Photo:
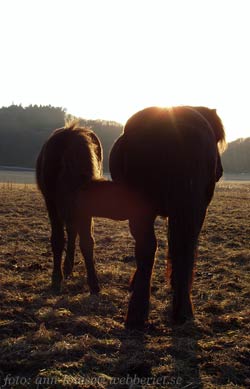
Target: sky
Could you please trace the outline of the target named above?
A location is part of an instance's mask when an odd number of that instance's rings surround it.
[[[26,106],[30,104],[52,105],[66,108],[68,113],[88,119],[114,120],[124,124],[133,113],[148,106],[203,105],[216,109],[224,124],[228,141],[243,137],[250,136],[250,117],[249,113],[250,93],[250,57],[249,42],[250,34],[249,11],[249,0],[74,0],[1,0],[0,5],[0,107],[15,104]]]

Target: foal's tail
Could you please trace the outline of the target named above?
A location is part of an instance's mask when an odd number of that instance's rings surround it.
[[[57,200],[64,219],[68,219],[74,204],[75,195],[78,190],[86,188],[91,181],[98,179],[102,176],[102,148],[99,139],[90,129],[86,128],[78,127],[74,124],[66,127],[64,129],[68,136],[68,141],[61,155],[60,168],[57,180]]]
[[[61,169],[58,178],[59,184],[67,190],[72,192],[83,187],[94,179],[100,178],[102,171],[101,167],[102,157],[102,150],[98,137],[89,129],[78,127],[66,127],[64,131],[68,133],[68,141],[65,148],[62,152],[61,157]]]

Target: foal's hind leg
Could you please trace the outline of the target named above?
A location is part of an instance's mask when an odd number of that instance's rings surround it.
[[[61,284],[63,277],[61,266],[63,249],[64,249],[64,227],[63,222],[57,213],[55,208],[49,207],[48,206],[50,220],[51,224],[51,244],[53,255],[53,262],[52,285],[52,289],[56,292],[60,292]]]
[[[92,294],[97,294],[100,290],[94,262],[94,239],[92,233],[92,218],[88,218],[84,217],[81,221],[78,226],[78,231],[80,238],[80,248],[85,261],[86,268],[87,272],[87,279],[91,295]]]
[[[75,226],[72,224],[67,223],[66,227],[67,235],[67,248],[66,255],[63,268],[64,277],[66,278],[70,276],[72,274],[74,265],[75,244],[77,234],[77,230]]]
[[[130,220],[130,229],[132,234],[135,239],[135,252],[137,267],[131,286],[132,288],[132,295],[130,300],[125,324],[127,328],[143,328],[146,321],[148,320],[151,283],[151,277],[155,253],[157,245],[154,230],[154,218],[146,220]]]

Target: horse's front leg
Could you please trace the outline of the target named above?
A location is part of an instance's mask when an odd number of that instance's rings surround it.
[[[66,278],[67,278],[72,274],[74,265],[75,245],[76,238],[77,234],[77,230],[75,226],[71,223],[67,223],[66,228],[68,240],[67,238],[67,248],[66,255],[63,268],[64,276]]]
[[[80,248],[85,261],[86,268],[87,272],[87,280],[91,294],[95,294],[100,291],[98,279],[95,268],[94,259],[94,240],[92,232],[92,217],[84,217],[81,221],[78,226],[78,231],[80,238]]]
[[[154,231],[154,217],[147,220],[130,220],[130,230],[135,240],[135,253],[137,268],[131,285],[132,289],[132,293],[129,305],[125,324],[128,329],[143,329],[145,323],[148,319],[151,287],[151,277],[157,243]]]

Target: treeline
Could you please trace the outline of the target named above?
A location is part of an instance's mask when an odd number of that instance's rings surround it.
[[[250,173],[250,138],[246,138],[244,139],[239,139],[228,144],[226,151],[222,154],[222,162],[225,173],[233,173],[237,174],[242,173]]]
[[[27,107],[14,105],[7,107],[0,108],[0,165],[27,167],[34,168],[37,156],[43,144],[53,130],[64,126],[66,120],[74,117],[67,114],[65,109],[60,107],[44,106],[31,105]],[[99,137],[103,146],[104,152],[104,171],[108,171],[108,155],[113,143],[122,131],[122,127],[119,123],[97,120],[87,120],[81,119],[81,125],[91,127]]]
[[[44,106],[31,105],[25,108],[20,105],[13,105],[8,107],[4,107],[0,109],[0,165],[27,167],[34,168],[37,156],[43,144],[53,130],[64,126],[65,120],[74,118],[67,114],[66,110],[60,107]],[[250,138],[243,139],[245,140],[240,139],[230,143],[222,156],[222,161],[225,173],[250,173]],[[81,119],[80,124],[83,126],[91,127],[99,137],[103,146],[104,152],[104,172],[108,172],[108,159],[110,150],[115,140],[122,131],[122,126],[116,122],[97,120],[87,120]]]

